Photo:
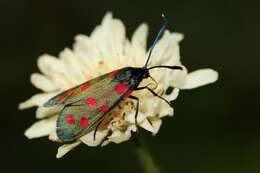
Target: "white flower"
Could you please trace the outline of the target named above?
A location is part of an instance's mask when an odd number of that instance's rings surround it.
[[[35,73],[31,75],[31,81],[34,86],[43,91],[42,93],[34,95],[28,100],[19,105],[19,109],[24,109],[37,106],[36,118],[40,120],[33,124],[30,128],[26,130],[25,134],[29,139],[45,136],[49,136],[49,140],[58,141],[55,128],[59,111],[59,108],[46,108],[42,106],[48,99],[62,91],[107,72],[127,66],[142,67],[146,61],[147,55],[147,50],[146,43],[148,32],[148,28],[147,24],[142,24],[136,29],[130,41],[126,38],[125,27],[121,20],[113,18],[111,13],[107,13],[102,21],[101,25],[96,27],[90,36],[81,35],[77,35],[72,49],[66,48],[60,54],[58,58],[46,54],[41,56],[38,60],[38,66],[41,73]],[[188,73],[185,67],[181,64],[179,50],[179,42],[183,39],[183,35],[179,33],[173,33],[166,31],[155,47],[151,57],[150,66],[157,65],[177,65],[182,66],[185,70],[169,70],[159,69],[151,71],[151,75],[158,82],[158,86],[155,91],[168,100],[175,100],[179,93],[180,89],[191,89],[215,82],[218,77],[218,73],[211,69],[203,69]],[[93,131],[83,136],[74,143],[62,145],[58,150],[57,158],[61,157],[69,151],[81,143],[83,143],[89,146],[105,145],[111,142],[120,143],[127,140],[131,137],[131,132],[136,130],[134,114],[135,112],[135,102],[127,98],[112,112],[113,118],[106,121],[102,127],[97,131],[96,140],[93,140]],[[143,90],[132,93],[140,99],[140,107],[137,121],[139,126],[151,132],[155,135],[159,130],[162,123],[161,117],[173,115],[173,109],[164,102],[146,91]],[[170,86],[174,88],[170,94],[166,94],[165,91]],[[152,83],[152,81],[143,81],[141,85]],[[113,132],[108,135],[109,130]]]

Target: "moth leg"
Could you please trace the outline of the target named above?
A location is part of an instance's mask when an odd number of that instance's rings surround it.
[[[135,124],[137,127],[137,119],[139,108],[139,98],[131,95],[128,97],[137,101],[135,116]]]
[[[110,135],[112,135],[112,131],[113,130],[109,129],[108,133],[103,139],[101,142],[101,145],[107,140]]]
[[[151,81],[155,82],[156,86],[154,88],[155,90],[158,86],[158,84],[156,80],[151,76],[148,76],[153,80]]]
[[[101,124],[103,122],[104,118],[97,124],[97,126],[95,128],[93,136],[94,142],[96,138],[96,133],[98,129],[98,128]]]
[[[171,103],[167,100],[159,95],[150,88],[146,86],[142,87],[141,87],[134,89],[137,90],[141,90],[146,89],[150,92],[155,96],[161,99],[167,103],[170,107],[172,107]]]

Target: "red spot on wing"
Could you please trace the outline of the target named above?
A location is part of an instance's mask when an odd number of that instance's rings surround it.
[[[85,102],[89,107],[96,108],[97,107],[97,103],[95,99],[92,97],[90,97],[86,99]]]
[[[89,124],[89,120],[87,118],[83,117],[82,117],[79,122],[80,124],[83,128],[87,128]]]
[[[109,112],[109,107],[106,105],[105,105],[101,107],[101,111],[104,112],[104,113]]]
[[[64,102],[65,98],[64,96],[61,96],[57,98],[57,101],[60,102]]]
[[[109,77],[112,77],[120,72],[120,70],[115,70],[109,73]]]
[[[127,85],[125,84],[119,83],[119,84],[115,86],[115,91],[119,94],[123,93],[127,87]]]
[[[73,90],[71,89],[70,89],[66,91],[66,94],[69,96],[73,94]]]
[[[123,97],[125,97],[125,98],[129,96],[133,91],[133,89],[131,87],[129,90],[126,90],[128,91],[124,93]]]
[[[74,118],[72,114],[70,114],[66,116],[66,122],[69,124],[74,124]]]
[[[86,83],[82,85],[81,90],[82,91],[87,91],[85,90],[89,89],[89,85]]]

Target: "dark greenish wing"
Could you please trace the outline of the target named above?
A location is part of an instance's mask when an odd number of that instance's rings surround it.
[[[116,74],[120,72],[120,70],[116,70],[98,77],[81,84],[77,86],[67,90],[55,96],[42,105],[45,107],[60,106],[62,106],[74,103],[82,99],[82,97],[87,97],[92,91],[97,89],[102,90],[108,85],[111,83],[114,78]]]
[[[132,86],[128,85],[128,81],[120,81],[115,79],[113,75],[115,74],[106,74],[107,76],[101,80],[95,82],[90,90],[86,91],[78,100],[65,105],[58,118],[57,125],[57,134],[59,138],[62,142],[70,142],[75,140],[85,134],[93,130],[100,121],[125,97],[126,97],[133,91]]]
[[[104,113],[100,111],[97,110],[99,109],[92,110],[85,105],[78,105],[76,106],[68,106],[63,109],[60,114],[58,118],[57,123],[56,131],[59,138],[62,142],[69,142],[73,141],[84,134],[88,133],[90,131],[94,128],[96,123],[97,123],[101,120],[104,115]]]

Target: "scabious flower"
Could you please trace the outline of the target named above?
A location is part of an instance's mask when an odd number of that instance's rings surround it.
[[[33,73],[31,76],[31,83],[43,92],[33,95],[30,99],[19,104],[19,109],[24,109],[37,106],[36,117],[38,121],[25,131],[25,136],[31,139],[46,136],[53,141],[59,141],[56,132],[56,121],[61,108],[46,108],[42,106],[48,99],[65,90],[108,72],[117,69],[127,66],[142,67],[144,64],[148,55],[146,44],[148,32],[148,26],[144,23],[139,26],[135,31],[131,39],[126,38],[126,34],[125,27],[121,20],[113,18],[111,13],[107,13],[103,19],[101,25],[97,26],[89,36],[83,35],[77,35],[72,49],[66,47],[60,54],[58,58],[47,54],[41,56],[38,60],[38,66],[41,73]],[[158,86],[154,87],[156,93],[171,101],[176,99],[180,90],[196,88],[214,82],[218,79],[218,73],[211,69],[202,69],[188,73],[187,69],[181,63],[180,58],[179,43],[183,38],[183,34],[166,31],[155,47],[151,57],[150,66],[159,65],[175,65],[182,66],[184,70],[175,70],[159,69],[150,71],[151,76],[158,82]],[[118,143],[129,140],[132,132],[137,130],[134,116],[136,103],[130,99],[126,99],[116,108],[112,110],[112,118],[107,119],[98,130],[94,141],[93,136],[93,131],[81,137],[75,142],[68,144],[64,144],[59,147],[56,157],[59,158],[75,147],[82,143],[89,146],[106,145],[111,142]],[[162,123],[162,118],[166,116],[173,116],[173,108],[168,105],[163,101],[144,90],[140,91],[136,91],[132,94],[136,96],[140,99],[140,106],[137,121],[137,125],[149,131],[153,134],[157,134]],[[145,80],[140,84],[143,86],[148,84],[153,85],[153,81]],[[168,87],[174,88],[171,93],[165,92]]]

